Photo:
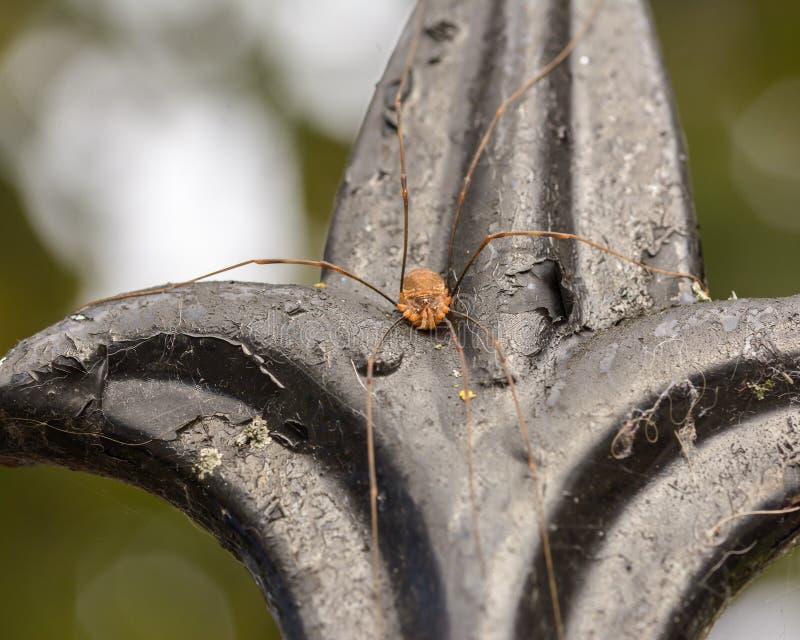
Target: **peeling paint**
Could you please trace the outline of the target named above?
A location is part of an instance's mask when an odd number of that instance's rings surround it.
[[[263,366],[259,366],[259,371],[263,374],[269,377],[274,384],[281,389],[285,389],[285,387],[267,368]]]
[[[678,326],[677,328],[678,321],[673,318],[662,321],[655,329],[653,334],[657,337],[676,337],[679,333]]]
[[[739,321],[741,315],[737,313],[733,314],[727,314],[723,313],[719,315],[719,320],[725,332],[731,332],[737,328]]]
[[[607,373],[611,369],[619,347],[618,343],[614,342],[608,346],[600,360],[600,371],[603,373]]]

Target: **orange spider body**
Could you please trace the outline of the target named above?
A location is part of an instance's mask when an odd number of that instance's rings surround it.
[[[413,269],[404,278],[397,308],[412,325],[421,330],[432,330],[443,320],[450,310],[449,306],[451,299],[443,278],[434,272],[427,269]]]

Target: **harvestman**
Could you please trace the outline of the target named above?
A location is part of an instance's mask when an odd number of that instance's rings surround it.
[[[322,261],[298,259],[252,259],[222,268],[186,281],[158,288],[125,293],[93,301],[84,306],[137,297],[166,293],[206,278],[252,264],[264,265],[281,264],[312,266],[337,273],[366,286],[389,302],[402,313],[378,340],[367,361],[366,384],[366,422],[372,545],[373,587],[376,610],[376,637],[382,637],[381,588],[377,501],[378,497],[372,413],[372,390],[376,360],[387,335],[405,319],[420,331],[435,330],[439,324],[445,324],[458,354],[462,381],[461,396],[464,402],[470,499],[475,543],[482,571],[485,571],[478,527],[478,511],[474,480],[469,374],[465,354],[449,315],[454,315],[475,325],[492,344],[503,370],[513,401],[530,473],[534,482],[536,509],[556,634],[562,640],[564,633],[548,531],[543,508],[543,490],[527,427],[517,395],[513,376],[504,352],[498,341],[484,325],[469,315],[451,308],[464,277],[482,251],[493,241],[509,237],[537,237],[580,242],[652,273],[691,280],[698,294],[707,295],[708,291],[701,279],[694,275],[649,266],[581,236],[549,230],[504,231],[487,235],[474,252],[450,289],[442,276],[428,269],[417,268],[406,273],[408,249],[409,203],[403,130],[402,101],[424,22],[426,0],[419,0],[416,11],[415,32],[408,49],[394,101],[404,219],[403,251],[398,300],[362,278],[337,265]],[[451,273],[455,233],[474,172],[503,114],[539,81],[565,60],[589,28],[603,1],[596,0],[587,18],[559,53],[501,103],[480,140],[462,183],[451,226],[447,275]]]

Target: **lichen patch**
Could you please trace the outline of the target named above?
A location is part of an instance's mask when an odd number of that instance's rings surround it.
[[[263,449],[266,445],[269,439],[269,433],[266,421],[258,415],[251,422],[247,423],[239,434],[234,439],[234,444],[239,447],[247,447],[255,449]]]
[[[206,475],[210,474],[218,467],[222,464],[222,455],[219,450],[213,447],[208,447],[206,448],[202,448],[199,453],[199,460],[196,466],[197,474],[200,479],[204,479]]]

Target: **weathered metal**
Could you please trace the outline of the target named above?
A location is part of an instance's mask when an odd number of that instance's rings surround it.
[[[489,325],[509,354],[545,485],[545,503],[568,638],[698,638],[733,593],[769,560],[793,543],[800,521],[795,515],[736,518],[715,531],[719,520],[748,510],[788,506],[798,494],[800,437],[797,397],[800,298],[695,303],[687,283],[657,278],[583,247],[519,238],[497,243],[479,259],[454,303]],[[212,532],[249,567],[288,638],[370,638],[374,633],[365,437],[363,371],[371,347],[397,314],[383,299],[334,274],[324,274],[327,289],[233,283],[202,283],[153,297],[118,301],[85,310],[18,344],[0,364],[0,455],[4,461],[54,463],[124,479],[166,498]],[[463,409],[447,336],[401,328],[388,340],[378,371],[375,398],[384,618],[390,638],[543,638],[554,636],[531,483],[508,390],[493,353],[463,321],[458,327],[472,368],[480,533],[488,569],[483,576],[475,551],[468,488]],[[454,253],[463,262],[486,234],[503,229],[552,229],[585,235],[654,266],[699,274],[702,268],[682,142],[646,4],[637,0],[608,1],[574,54],[503,120],[471,186]],[[589,2],[431,2],[405,102],[412,214],[410,264],[445,272],[452,206],[476,140],[501,100],[561,47]],[[401,210],[391,103],[408,40],[407,30],[376,92],[340,192],[325,256],[393,293],[399,287]]]

